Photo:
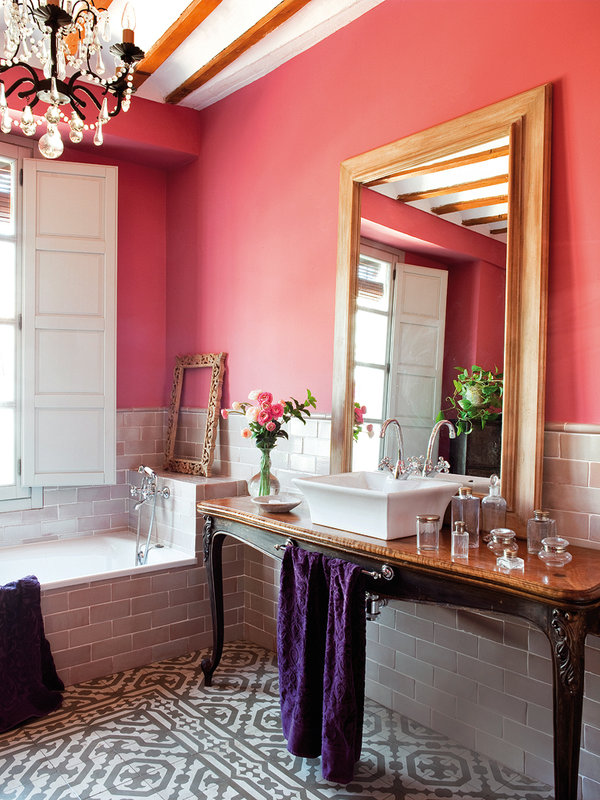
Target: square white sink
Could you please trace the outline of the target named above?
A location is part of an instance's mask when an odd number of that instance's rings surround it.
[[[452,496],[457,493],[462,483],[426,478],[411,478],[407,480],[396,480],[388,473],[364,471],[293,479],[294,483],[306,497],[313,523],[357,533],[384,540],[402,538],[416,535],[416,516],[423,514],[437,514],[442,519]]]

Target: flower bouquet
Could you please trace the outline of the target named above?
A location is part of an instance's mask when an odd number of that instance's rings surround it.
[[[354,402],[353,438],[357,443],[359,434],[361,433],[365,415],[367,410],[365,405],[361,406],[359,402]],[[371,439],[374,434],[373,424],[367,424],[366,429],[367,434]]]
[[[221,414],[225,420],[231,414],[244,415],[248,423],[241,433],[244,438],[252,438],[261,452],[260,472],[248,482],[249,491],[252,496],[265,496],[279,492],[279,481],[270,473],[271,463],[271,453],[279,438],[290,438],[282,426],[294,417],[306,424],[306,418],[310,417],[310,408],[316,408],[316,400],[308,388],[307,398],[301,403],[294,398],[273,402],[273,393],[257,390],[250,391],[247,402],[233,402],[231,409],[222,409]]]

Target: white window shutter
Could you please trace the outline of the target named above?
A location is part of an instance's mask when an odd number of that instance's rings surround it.
[[[23,348],[24,403],[23,408],[23,484],[29,486],[54,486],[111,484],[116,482],[116,273],[117,171],[115,167],[25,159],[23,185],[24,207],[23,249]]]

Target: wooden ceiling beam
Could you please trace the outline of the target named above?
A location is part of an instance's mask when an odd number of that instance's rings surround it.
[[[431,211],[438,215],[443,215],[469,209],[478,208],[483,208],[489,206],[502,204],[508,202],[508,194],[496,196],[459,201],[431,208]]]
[[[367,186],[375,186],[393,182],[421,175],[436,173],[442,171],[453,168],[481,162],[509,155],[509,145],[503,146],[460,156],[427,164],[418,165],[409,169],[396,172],[372,182],[364,184]]]
[[[419,200],[476,189],[489,187],[489,186],[506,184],[508,181],[508,174],[500,174],[502,175],[493,176],[463,183],[437,187],[398,195],[396,199],[401,202],[405,202],[409,203]]]
[[[490,234],[493,235],[506,234],[508,231],[508,227],[504,227],[500,228],[490,229]]]
[[[245,52],[307,5],[310,0],[283,0],[277,6],[231,44],[191,76],[165,98],[166,103],[176,104],[213,78]]]
[[[505,214],[501,214],[499,215],[468,219],[462,221],[462,225],[467,226],[474,226],[484,224],[488,224],[498,222],[507,221],[509,215]]]
[[[152,46],[138,65],[134,74],[134,88],[139,88],[168,58],[203,21],[219,6],[222,0],[192,0],[178,18]]]

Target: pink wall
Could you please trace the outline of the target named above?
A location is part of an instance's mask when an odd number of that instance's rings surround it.
[[[118,166],[118,232],[117,341],[117,408],[150,407],[164,406],[166,402],[165,369],[166,316],[165,311],[166,277],[166,178],[164,170],[106,156],[101,150],[91,153],[72,147],[65,151],[64,160],[109,164]]]
[[[596,141],[600,118],[595,89],[600,81],[597,36],[600,25],[600,4],[595,0],[501,0],[482,4],[480,0],[455,0],[451,3],[419,0],[388,0],[358,20],[264,78],[200,113],[203,136],[199,163],[184,180],[191,193],[185,235],[198,242],[169,265],[167,359],[179,350],[222,349],[229,351],[228,398],[239,397],[255,386],[270,387],[277,394],[300,393],[310,384],[323,411],[330,409],[339,164],[343,159],[546,82],[554,82],[554,102],[548,380],[547,419],[559,421],[600,422],[598,358],[600,282],[597,278],[600,196],[596,191],[600,161]],[[169,226],[170,241],[183,231]]]

